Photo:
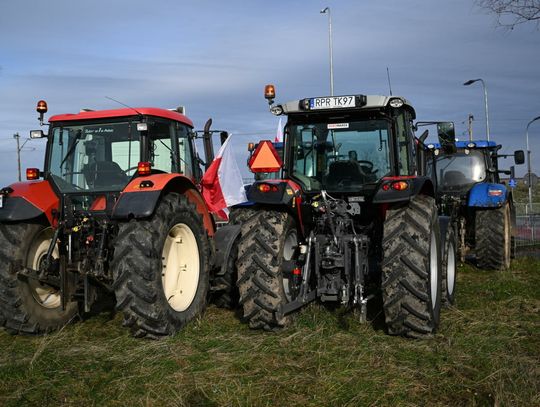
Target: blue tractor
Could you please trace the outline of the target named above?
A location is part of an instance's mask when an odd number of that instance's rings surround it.
[[[433,151],[436,164],[427,168],[433,168],[437,182],[437,197],[439,210],[444,214],[453,214],[460,256],[462,263],[468,254],[474,254],[478,268],[503,270],[508,269],[515,252],[514,238],[516,223],[516,215],[512,192],[500,179],[501,173],[513,176],[513,167],[509,170],[499,170],[499,158],[514,157],[515,164],[524,164],[524,153],[521,149],[511,154],[498,154],[502,146],[493,141],[478,140],[474,141],[456,141],[452,122],[428,122],[419,124],[437,124],[438,129],[439,143],[428,144],[428,148]]]

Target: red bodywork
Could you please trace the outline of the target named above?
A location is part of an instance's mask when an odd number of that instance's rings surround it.
[[[208,210],[207,205],[202,196],[195,185],[192,180],[180,174],[157,174],[146,176],[140,176],[132,180],[124,189],[121,194],[168,190],[183,194],[195,205],[197,210],[203,218],[204,225],[209,236],[213,236],[215,232],[214,222]],[[149,181],[154,185],[147,187],[141,187],[141,184],[149,184],[144,181]]]
[[[108,118],[114,118],[131,116],[135,116],[139,114],[163,118],[181,122],[193,128],[193,122],[185,116],[175,111],[165,109],[141,107],[142,108],[128,108],[108,110],[91,111],[85,112],[85,111],[75,114],[64,114],[52,116],[49,120],[49,122],[81,121],[88,120]]]
[[[48,181],[41,180],[43,181],[32,181],[15,183],[9,186],[14,190],[9,196],[16,197],[21,197],[42,211],[49,221],[52,226],[55,226],[56,221],[53,216],[53,210],[59,210],[59,199],[52,188]]]

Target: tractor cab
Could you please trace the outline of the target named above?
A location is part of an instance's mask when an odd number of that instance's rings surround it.
[[[175,173],[182,174],[194,183],[199,174],[193,162],[192,123],[188,118],[178,112],[154,108],[131,108],[102,111],[82,111],[77,114],[67,114],[52,116],[50,122],[44,175],[60,194],[79,196],[71,200],[87,208],[91,204],[92,196],[108,194],[116,195],[125,189],[129,182],[136,177],[162,173]],[[40,132],[31,132],[34,138],[45,136]]]
[[[401,97],[353,95],[307,98],[273,106],[274,93],[270,92],[266,97],[274,115],[287,115],[288,119],[285,130],[282,176],[298,184],[306,194],[315,196],[324,190],[331,194],[346,196],[355,195],[373,198],[390,177],[413,177],[418,174],[415,141],[412,125],[415,115],[415,111],[408,101]]]
[[[475,184],[482,183],[501,184],[500,173],[511,175],[511,171],[499,169],[499,165],[498,158],[510,156],[498,154],[502,146],[492,141],[477,140],[473,142],[467,141],[456,141],[452,152],[439,143],[428,144],[428,147],[433,150],[436,158],[436,162],[435,169],[438,187],[442,193],[458,196],[466,195]],[[516,164],[522,164],[524,161],[523,151],[519,150],[512,155]]]

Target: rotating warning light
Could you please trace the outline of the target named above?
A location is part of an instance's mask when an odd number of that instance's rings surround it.
[[[151,173],[151,163],[149,162],[139,162],[138,164],[137,171],[139,175],[150,175]]]
[[[38,113],[43,114],[47,112],[48,110],[47,104],[46,101],[43,100],[39,100],[37,104],[36,110]]]
[[[270,84],[269,84],[265,86],[264,95],[267,100],[271,100],[275,99],[275,89],[274,85]]]
[[[27,168],[26,171],[26,176],[27,180],[37,180],[39,177],[39,169],[35,168]]]
[[[249,161],[249,167],[251,171],[255,173],[266,172],[278,172],[281,168],[283,164],[281,159],[274,146],[270,140],[264,140],[259,143],[252,156]]]

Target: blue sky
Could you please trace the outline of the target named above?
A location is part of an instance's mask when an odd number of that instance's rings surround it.
[[[504,146],[504,153],[525,148],[525,126],[530,119],[540,114],[540,31],[532,24],[520,26],[512,31],[497,28],[494,17],[479,9],[472,0],[344,1],[335,0],[217,1],[153,1],[129,0],[79,2],[71,0],[35,1],[19,0],[15,2],[3,2],[0,8],[0,183],[6,185],[16,180],[15,132],[26,138],[30,129],[39,128],[34,104],[40,99],[47,99],[50,114],[77,112],[82,108],[105,109],[120,107],[104,96],[109,96],[132,106],[149,106],[170,108],[185,104],[189,116],[200,129],[211,116],[215,127],[232,131],[239,164],[245,163],[246,142],[274,136],[278,119],[270,114],[262,95],[265,83],[275,83],[279,101],[329,94],[327,17],[318,12],[326,6],[331,6],[333,23],[335,94],[388,94],[386,67],[390,68],[394,94],[405,96],[415,106],[419,120],[451,120],[456,123],[458,136],[465,132],[468,113],[475,115],[474,135],[479,138],[486,133],[482,87],[479,83],[466,87],[461,85],[466,79],[483,78],[488,86],[491,136]],[[23,167],[43,165],[44,140],[34,140],[27,143],[22,153]],[[540,121],[530,127],[534,171],[540,174]]]

